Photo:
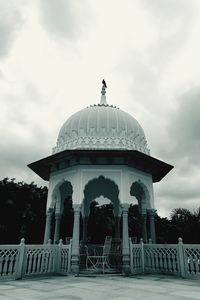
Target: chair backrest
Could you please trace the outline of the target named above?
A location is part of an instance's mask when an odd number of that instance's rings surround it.
[[[109,255],[110,250],[111,246],[112,238],[111,236],[106,236],[103,248],[103,255]]]
[[[72,238],[73,237],[65,237],[66,245],[69,245]]]

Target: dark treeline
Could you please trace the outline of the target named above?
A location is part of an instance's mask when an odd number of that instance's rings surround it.
[[[181,237],[184,243],[195,244],[200,244],[200,206],[196,211],[192,212],[186,209],[182,208],[177,208],[172,211],[169,218],[161,217],[156,213],[155,219],[156,233],[157,239],[157,243],[164,243],[173,244],[178,242],[178,238]],[[130,207],[129,220],[129,232],[130,236],[137,236],[138,240],[141,235],[141,217],[138,212],[138,207],[139,206],[135,205]],[[147,227],[149,230],[149,222],[147,222]]]
[[[4,178],[0,183],[0,244],[18,244],[21,238],[24,237],[27,244],[33,243],[34,244],[42,243],[43,239],[45,223],[45,215],[48,187],[39,187],[33,183],[28,184],[23,182],[17,182],[13,179]],[[169,218],[163,218],[156,214],[155,219],[156,223],[157,243],[177,243],[177,238],[182,236],[184,243],[189,243],[200,244],[200,208],[193,212],[182,208],[178,208],[172,211]],[[91,213],[88,222],[88,234],[94,243],[103,240],[106,235],[114,235],[115,222],[112,210],[112,204],[99,206],[95,200],[91,205]],[[129,212],[129,235],[132,237],[137,237],[138,242],[141,235],[141,219],[137,205],[131,205]],[[73,209],[70,208],[65,214],[65,219],[61,224],[62,228],[69,227],[72,233],[72,224],[67,224],[73,220]],[[61,229],[61,235],[65,235],[64,231]]]
[[[48,190],[47,187],[38,187],[33,183],[28,184],[23,182],[15,182],[15,179],[11,179],[5,178],[0,183],[0,244],[18,244],[21,238],[25,238],[26,243],[42,243],[43,239],[44,230],[45,222],[45,215],[47,195]]]

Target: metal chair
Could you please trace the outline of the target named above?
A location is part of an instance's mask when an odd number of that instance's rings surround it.
[[[66,245],[69,245],[72,238],[73,237],[65,237]]]
[[[112,238],[111,236],[106,236],[105,241],[103,246],[97,246],[93,249],[93,253],[91,255],[88,248],[86,262],[86,266],[88,270],[96,270],[102,269],[103,273],[105,272],[105,267],[110,268],[109,257],[110,250],[111,246]]]

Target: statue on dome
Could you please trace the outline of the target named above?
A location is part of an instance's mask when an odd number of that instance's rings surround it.
[[[104,88],[108,88],[107,87],[105,80],[103,78],[102,83]]]

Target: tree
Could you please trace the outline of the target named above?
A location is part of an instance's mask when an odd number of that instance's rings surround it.
[[[23,236],[27,243],[41,243],[43,240],[45,217],[46,204],[47,196],[47,187],[38,187],[33,182],[29,184],[22,182],[15,182],[15,179],[4,178],[0,183],[0,243],[3,244],[18,243]]]
[[[200,208],[193,212],[183,208],[177,208],[172,211],[172,212],[170,216],[170,221],[172,225],[172,229],[173,229],[171,233],[173,242],[179,238],[180,237],[184,238],[183,239],[184,243],[200,243],[200,234],[199,236],[200,228]]]

